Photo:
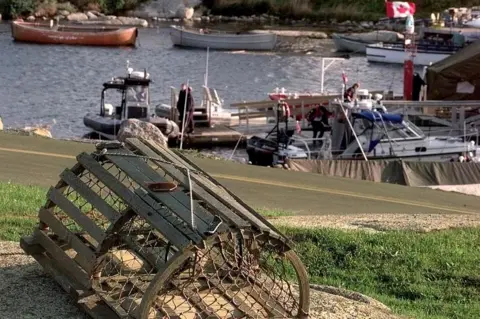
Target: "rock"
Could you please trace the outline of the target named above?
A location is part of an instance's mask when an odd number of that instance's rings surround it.
[[[84,13],[72,13],[68,15],[67,18],[68,21],[83,21],[88,20],[88,16]]]
[[[50,131],[50,126],[46,125],[45,126],[31,127],[24,127],[26,128],[19,130],[31,135],[35,135],[50,138],[52,138],[52,135]]]
[[[70,14],[70,12],[66,10],[60,10],[59,9],[58,14],[64,16],[69,16]]]
[[[119,16],[121,17],[117,17],[117,20],[121,21],[122,24],[126,25],[139,26],[144,27],[148,27],[148,22],[144,19],[135,18],[129,17],[125,17]]]
[[[194,13],[194,9],[190,7],[182,7],[178,9],[176,13],[176,17],[182,19],[186,19],[188,20],[192,18]]]
[[[93,20],[98,18],[97,15],[96,15],[90,11],[89,10],[86,14],[88,18],[89,19]]]
[[[141,138],[149,140],[152,140],[162,146],[168,147],[168,140],[157,127],[150,123],[138,120],[139,119],[130,119],[125,121],[121,124],[117,138],[120,142],[125,142],[127,138]]]
[[[32,15],[29,16],[25,19],[30,22],[36,21],[35,20],[36,18]]]

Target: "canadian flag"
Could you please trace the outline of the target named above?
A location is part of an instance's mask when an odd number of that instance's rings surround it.
[[[415,3],[409,2],[393,1],[385,1],[386,9],[386,13],[387,17],[392,18],[404,18],[408,16],[409,14],[414,15],[416,8],[416,7]]]

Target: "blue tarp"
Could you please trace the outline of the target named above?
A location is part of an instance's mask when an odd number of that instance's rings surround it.
[[[379,121],[389,122],[396,123],[402,123],[403,119],[403,114],[395,114],[383,113],[368,111],[363,111],[359,113],[352,113],[352,116],[358,118],[363,118],[368,120],[372,122]]]

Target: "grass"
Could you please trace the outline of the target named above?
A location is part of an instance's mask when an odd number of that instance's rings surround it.
[[[391,308],[396,313],[421,319],[460,319],[477,318],[480,311],[480,275],[478,271],[480,264],[480,228],[454,229],[425,233],[410,231],[389,231],[381,233],[371,233],[359,231],[348,231],[332,229],[303,229],[282,227],[281,230],[296,242],[296,250],[309,271],[310,282],[340,287],[359,292],[379,300]],[[18,241],[20,237],[31,233],[37,222],[36,216],[39,208],[45,203],[46,188],[31,186],[24,186],[0,182],[0,240]],[[261,214],[272,218],[291,214],[285,211],[263,208],[258,210]]]
[[[478,318],[480,311],[480,276],[478,272],[480,265],[480,229],[453,229],[435,232],[421,233],[410,231],[390,231],[383,233],[370,233],[358,231],[347,231],[331,229],[281,229],[297,243],[296,250],[308,270],[311,282],[340,287],[360,292],[381,301],[397,313],[420,319]]]
[[[45,202],[47,189],[35,186],[26,186],[8,183],[0,183],[0,240],[18,241],[23,236],[31,233],[38,220],[34,218],[37,214],[39,209]]]

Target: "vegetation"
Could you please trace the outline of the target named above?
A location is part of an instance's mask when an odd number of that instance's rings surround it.
[[[360,231],[348,231],[332,229],[284,229],[283,231],[296,242],[296,250],[308,270],[311,282],[340,287],[359,292],[379,300],[391,308],[394,312],[420,319],[478,318],[480,311],[480,278],[478,271],[480,260],[480,229],[454,229],[425,233],[410,231],[390,231],[382,233],[371,233]]]
[[[421,319],[477,318],[480,311],[480,276],[478,272],[480,261],[480,229],[454,229],[425,233],[410,231],[391,231],[379,233],[372,233],[331,229],[303,229],[282,227],[282,231],[296,242],[296,251],[307,267],[312,283],[341,287],[362,293],[377,299],[389,306],[397,313]],[[31,186],[24,186],[0,182],[0,240],[9,240],[18,241],[22,235],[30,234],[37,221],[36,217],[39,207],[45,203],[46,188]],[[288,212],[260,209],[259,212],[269,217],[286,216]]]
[[[320,21],[326,21],[334,19],[341,21],[349,20],[356,21],[364,21],[377,20],[385,16],[385,6],[384,1],[375,0],[367,1],[343,0],[203,0],[203,5],[210,10],[211,14],[217,15],[234,16],[246,16],[268,14],[286,18],[299,19],[303,18]],[[457,1],[449,0],[416,0],[417,12],[417,16],[428,16],[433,12],[440,12],[451,7],[468,7],[479,4],[477,0],[461,0]]]
[[[38,17],[45,16],[52,17],[56,15],[58,11],[63,10],[69,11],[71,13],[79,11],[92,10],[102,12],[106,14],[116,14],[134,9],[147,0],[72,0],[68,1],[56,0],[0,0],[0,9],[5,18],[14,18],[33,14]]]

